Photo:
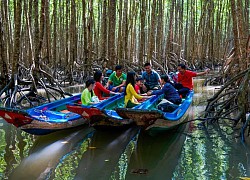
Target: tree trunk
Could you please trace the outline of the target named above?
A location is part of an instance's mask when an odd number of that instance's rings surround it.
[[[69,15],[70,11],[70,0],[66,0],[66,12],[65,17],[66,15],[65,20],[66,18],[65,27],[65,32],[66,36],[65,41],[65,66],[63,67],[68,67],[69,61],[69,46],[70,48],[69,43],[69,32],[70,34],[69,29],[69,17],[70,13]]]
[[[51,35],[50,20],[50,11],[49,0],[46,0],[45,3],[45,19],[46,27],[45,25],[46,32],[45,30],[46,34],[45,32],[46,36],[46,59],[47,59],[49,64],[53,64],[54,65],[51,61],[52,60],[51,49]]]
[[[141,0],[140,17],[140,41],[139,45],[140,43],[139,50],[139,63],[142,67],[144,61],[145,49],[145,39],[146,35],[145,30],[146,23],[145,25],[146,17],[146,5],[144,0]]]
[[[14,51],[13,55],[12,70],[12,75],[13,77],[15,73],[16,75],[18,70],[18,65],[20,53],[20,39],[21,27],[21,23],[22,5],[22,0],[14,0],[14,12],[15,26],[14,43]]]
[[[114,0],[110,0],[109,3],[109,9],[108,7],[109,13],[109,24],[108,45],[108,50],[109,56],[108,67],[111,67],[115,64],[112,62],[116,62],[116,51],[115,47],[116,47],[115,41],[116,35],[116,1]]]
[[[122,21],[123,21],[122,23],[123,25],[122,30],[123,28],[123,33],[122,37],[123,43],[122,48],[123,46],[122,59],[123,59],[127,60],[128,58],[128,0],[124,0],[123,16]],[[117,63],[120,63],[119,59]]]
[[[156,16],[156,1],[153,1],[151,14],[151,21],[150,21],[151,23],[150,32],[148,46],[148,57],[147,55],[148,61],[151,61],[153,56],[154,56],[155,44],[155,32]]]
[[[164,22],[163,24],[164,11],[163,0],[159,0],[158,2],[158,6],[157,21],[157,28],[156,45],[156,57],[159,61],[162,65],[163,64],[162,57],[163,53],[162,55],[163,46],[162,48],[163,43],[162,45],[163,39],[163,28]]]
[[[84,57],[83,55],[84,60],[88,59],[86,58],[88,55],[87,43],[88,41],[87,32],[86,17],[86,4],[85,0],[82,0],[82,8],[83,12],[82,15],[83,31],[83,47]],[[85,64],[87,63],[85,60]]]
[[[77,43],[76,36],[77,38],[76,29],[76,7],[75,0],[71,0],[71,14],[70,31],[70,60],[68,66],[68,70],[69,76],[68,74],[69,79],[69,83],[72,84],[73,82],[73,69],[74,61],[76,61],[77,57]]]
[[[57,54],[57,0],[54,0],[53,3],[53,9],[54,7],[53,12],[53,50],[52,52],[53,56],[52,54],[53,60],[53,64],[55,68],[58,67]]]
[[[0,81],[0,90],[6,85],[8,80],[7,78],[8,72],[7,67],[6,58],[5,54],[6,55],[4,43],[4,39],[3,35],[4,37],[3,24],[2,13],[0,13],[0,53],[1,51],[0,56],[0,74],[1,72]]]

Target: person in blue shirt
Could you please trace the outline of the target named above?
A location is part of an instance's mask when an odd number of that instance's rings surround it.
[[[162,89],[158,90],[151,91],[147,92],[147,95],[159,95],[164,94],[164,98],[173,103],[177,105],[181,104],[182,100],[180,97],[179,93],[178,92],[172,85],[170,82],[170,80],[168,76],[169,75],[162,75],[161,78],[161,82],[163,86]]]
[[[160,76],[156,71],[151,68],[151,64],[149,63],[145,63],[144,66],[145,70],[142,74],[142,78],[144,79],[144,84],[146,88],[144,88],[144,90],[145,92],[151,90],[155,89],[159,89],[161,87],[160,84],[161,83]]]

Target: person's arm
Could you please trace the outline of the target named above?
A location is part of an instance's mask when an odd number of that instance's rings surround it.
[[[159,78],[158,81],[161,87],[162,87],[161,80]]]
[[[163,88],[159,90],[155,90],[148,94],[149,95],[160,95],[164,93],[167,89],[166,84],[162,87]]]
[[[112,81],[110,80],[109,79],[106,85],[106,88],[108,88],[111,83],[112,85]]]
[[[157,77],[157,81],[158,81],[161,87],[162,87],[160,75],[156,72]]]
[[[163,89],[159,89],[161,90],[155,90],[151,92],[152,93],[147,95],[159,95],[163,94]]]
[[[140,93],[140,89],[139,85],[136,84],[134,90],[135,88],[135,90],[137,94],[142,94]]]
[[[144,98],[144,97],[137,94],[134,88],[130,83],[127,88],[129,88],[129,90],[131,93],[135,98],[140,100]]]
[[[121,84],[115,87],[118,88],[122,87],[126,85],[126,80],[127,78],[125,74],[123,72],[122,75],[123,80]]]
[[[113,83],[113,79],[114,73],[113,75],[114,72],[109,76],[108,81],[106,85],[106,88],[110,87],[108,86],[111,85]]]
[[[117,88],[121,88],[119,87],[125,86],[126,81],[123,81],[122,84],[121,84],[117,86],[115,87]]]
[[[111,91],[107,90],[101,83],[97,82],[96,84],[96,88],[100,89],[100,91],[104,92],[106,94],[110,94]]]
[[[209,73],[210,69],[205,69],[205,71],[203,72],[196,73],[196,76],[199,76],[204,75]]]

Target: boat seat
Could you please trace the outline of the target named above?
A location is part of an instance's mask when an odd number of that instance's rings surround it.
[[[48,119],[51,121],[53,121],[53,119],[58,121],[60,118],[60,120],[65,119],[63,120],[67,121],[67,118],[73,115],[75,115],[75,113],[69,112],[62,113],[60,112],[47,110],[43,112],[44,115],[50,118]]]

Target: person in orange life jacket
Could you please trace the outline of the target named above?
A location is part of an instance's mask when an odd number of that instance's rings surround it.
[[[104,77],[101,71],[96,71],[94,75],[94,80],[96,81],[94,89],[94,92],[99,99],[99,100],[103,100],[108,98],[110,97],[103,97],[103,93],[108,94],[118,94],[120,93],[116,93],[109,90],[104,87],[101,82],[102,82],[102,81]]]
[[[161,78],[161,82],[163,86],[162,89],[158,90],[155,90],[147,92],[147,95],[159,95],[164,94],[164,99],[165,99],[177,105],[181,104],[182,100],[179,95],[177,91],[174,87],[170,82],[170,80],[168,76],[169,75],[162,75]]]
[[[182,64],[179,64],[177,68],[178,72],[179,71],[178,75],[178,79],[176,85],[175,83],[175,87],[178,91],[180,95],[182,95],[183,99],[193,88],[193,77],[204,75],[208,73],[209,73],[209,69],[207,69],[203,72],[199,72],[199,73],[187,70],[186,65]]]
[[[126,76],[126,74],[122,72],[122,66],[118,65],[115,67],[115,71],[110,75],[107,83],[106,86],[107,89],[114,92],[123,92],[125,88]]]

